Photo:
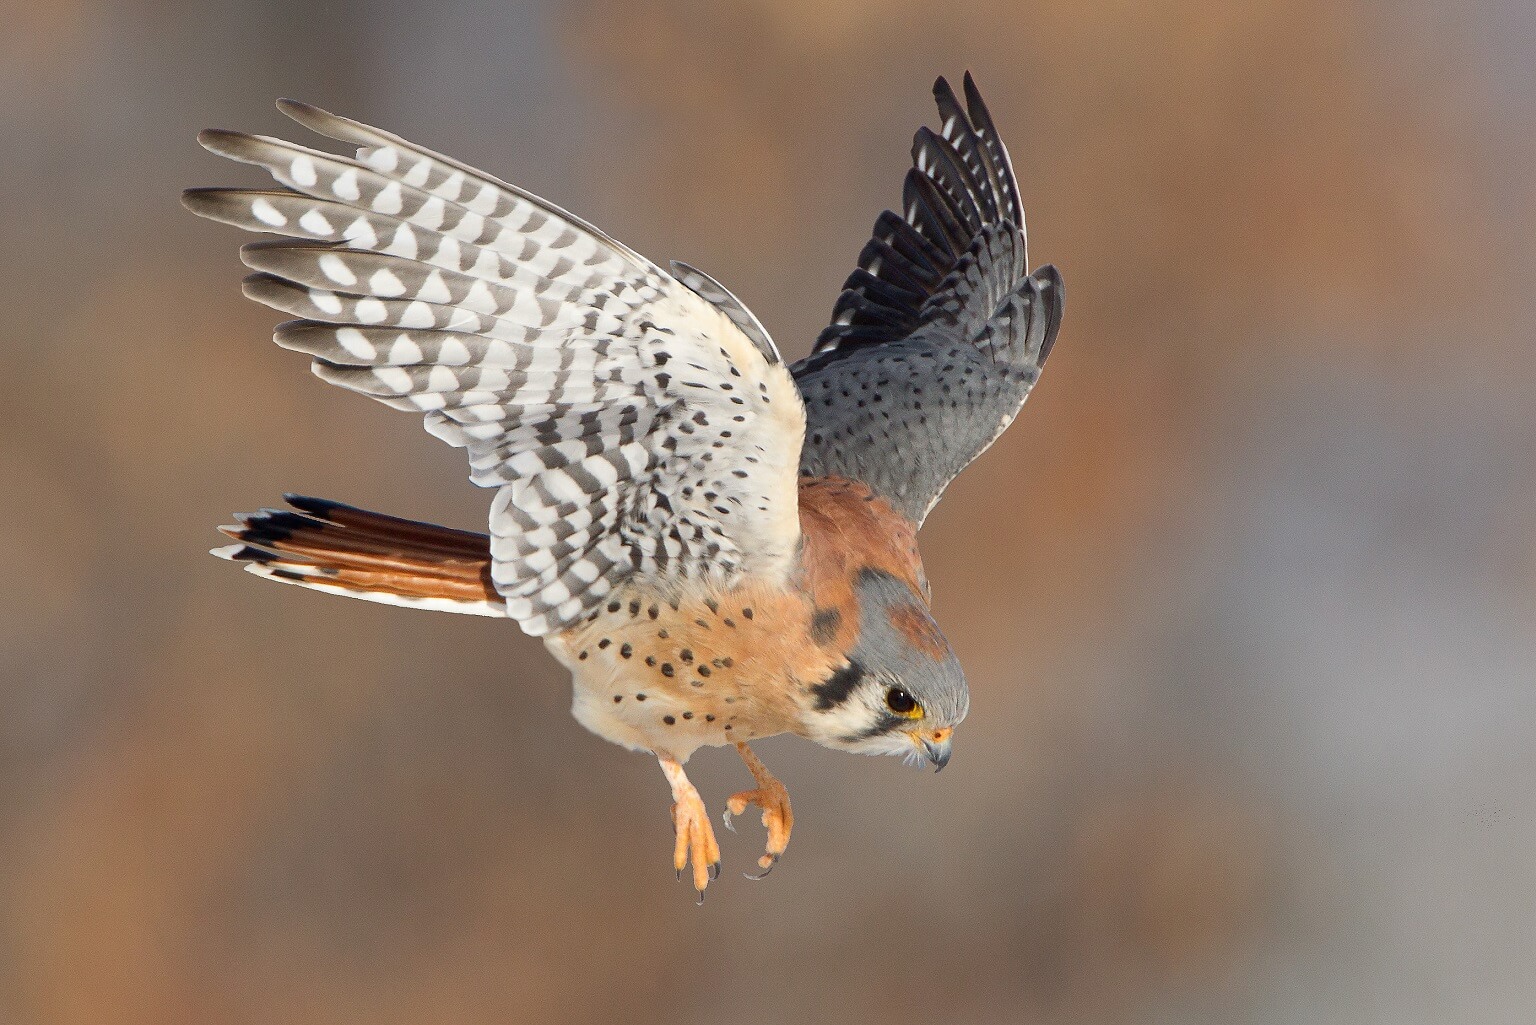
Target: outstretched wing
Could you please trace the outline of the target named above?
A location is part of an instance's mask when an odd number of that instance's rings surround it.
[[[783,580],[791,571],[799,536],[796,481],[805,412],[791,378],[751,314],[719,306],[592,226],[535,196],[389,134],[301,103],[281,101],[282,112],[323,136],[358,147],[355,160],[264,137],[209,131],[199,139],[213,153],[266,168],[284,189],[199,189],[184,194],[192,212],[247,229],[290,237],[244,246],[248,296],[301,318],[276,329],[278,344],[311,355],[317,377],[423,415],[430,433],[468,452],[475,484],[499,488],[490,512],[492,579],[511,616],[531,635],[554,632],[591,613],[623,581],[639,575],[663,590],[701,583],[728,585],[743,574]]]
[[[942,77],[933,88],[943,125],[937,134],[924,127],[914,137],[913,166],[904,182],[903,213],[883,212],[810,357],[791,368],[807,408],[807,434],[801,457],[801,474],[861,480],[919,526],[950,481],[998,437],[1019,412],[1051,349],[1061,320],[1063,296],[1060,275],[1049,265],[1028,276],[1024,217],[1009,156],[968,73],[964,81],[968,112]]]

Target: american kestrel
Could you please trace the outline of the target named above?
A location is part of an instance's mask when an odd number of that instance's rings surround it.
[[[1062,279],[1050,265],[1028,274],[1024,215],[1008,153],[968,73],[964,107],[942,77],[934,87],[941,127],[917,131],[899,213],[883,212],[808,359],[787,366],[762,323],[722,284],[682,262],[663,269],[583,220],[530,193],[380,130],[295,101],[279,101],[282,112],[317,134],[357,148],[344,157],[280,140],[226,131],[203,131],[198,141],[215,154],[266,168],[282,189],[189,189],[182,201],[195,214],[280,238],[243,246],[247,296],[298,318],[276,328],[278,345],[311,355],[317,377],[424,416],[427,431],[468,453],[474,484],[495,489],[487,535],[396,518],[321,499],[287,495],[289,510],[263,510],[221,529],[239,543],[214,551],[261,577],[380,603],[512,619],[573,674],[573,716],[599,737],[656,756],[671,788],[677,874],[690,865],[700,900],[721,859],[705,804],[682,768],[698,747],[735,745],[757,785],[728,799],[725,821],[758,805],[769,839],[758,864],[767,872],[787,847],[793,820],[788,793],[749,748],[750,741],[787,732],[842,751],[898,755],[943,768],[969,701],[961,666],[933,618],[915,534],[948,483],[1013,421],[1049,355],[1063,314]]]

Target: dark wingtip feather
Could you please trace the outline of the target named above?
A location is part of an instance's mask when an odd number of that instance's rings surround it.
[[[358,146],[372,146],[384,141],[397,143],[410,149],[419,149],[391,134],[309,103],[285,98],[277,101],[278,109],[285,115],[307,129],[326,138]],[[433,155],[434,158],[468,171],[463,166],[445,158]]]
[[[242,133],[226,129],[208,128],[198,132],[197,141],[203,148],[216,155],[230,157],[232,152],[242,148],[242,143],[249,137]]]
[[[207,216],[206,211],[213,205],[207,193],[218,191],[210,188],[189,188],[183,190],[180,195],[179,200],[184,209],[198,216]]]
[[[1064,281],[1058,269],[1051,263],[1038,269],[1032,276],[1040,282],[1040,288],[1046,308],[1047,323],[1037,362],[1043,367],[1054,346],[1063,317],[1065,296]]]
[[[1004,226],[1023,235],[1023,210],[1008,155],[970,73],[967,69],[962,80],[964,105],[946,76],[936,76],[932,89],[941,119],[941,129],[920,128],[914,136],[911,166],[903,181],[901,215],[883,215],[876,223],[874,238],[888,243],[880,252],[862,251],[858,265],[867,275],[844,284],[858,293],[854,298],[840,297],[831,323],[817,339],[813,352],[883,341],[893,319],[916,323],[923,305],[981,233]],[[1015,258],[1001,263],[991,272],[999,279],[988,295],[1007,288],[1026,272],[1027,259],[1021,244]],[[880,293],[870,285],[869,277],[890,281],[908,293],[918,283],[923,294]],[[863,328],[876,328],[873,338],[861,332]]]
[[[183,190],[180,199],[184,208],[200,217],[253,230],[275,231],[277,227],[253,221],[250,214],[252,201],[265,197],[270,201],[280,201],[293,195],[289,190],[230,188],[222,187],[201,187]]]
[[[302,126],[323,135],[327,134],[316,126],[320,124],[327,124],[335,121],[338,116],[318,106],[286,97],[276,100],[276,107],[283,114]]]
[[[276,100],[276,108],[283,114],[304,127],[317,131],[316,124],[335,121],[339,116],[319,106],[295,99],[283,97]]]
[[[1042,279],[1042,287],[1056,288],[1059,292],[1063,287],[1063,280],[1059,269],[1053,264],[1046,264],[1036,270],[1033,275]]]
[[[983,121],[990,123],[991,119],[987,108],[971,72],[967,69],[963,81],[963,90],[966,98],[967,106],[974,120]]]

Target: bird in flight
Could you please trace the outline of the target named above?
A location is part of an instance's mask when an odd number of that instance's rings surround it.
[[[212,153],[267,169],[279,189],[189,189],[182,202],[199,216],[280,237],[243,246],[246,296],[296,317],[275,329],[278,345],[310,355],[316,377],[423,416],[427,431],[469,455],[472,483],[494,489],[487,535],[398,518],[323,499],[286,495],[289,508],[242,515],[218,554],[267,579],[386,604],[512,619],[573,674],[573,716],[601,738],[656,757],[671,789],[675,869],[703,896],[721,858],[706,806],[683,767],[700,746],[735,746],[757,785],[728,799],[725,823],[756,805],[767,831],[763,875],[785,851],[794,821],[787,791],[749,748],[750,741],[787,732],[844,752],[898,755],[942,769],[970,702],[961,666],[934,619],[915,535],[947,484],[1012,422],[1038,377],[1060,327],[1064,288],[1053,266],[1028,273],[1024,214],[1008,153],[969,73],[960,98],[942,77],[934,85],[940,128],[918,130],[898,212],[882,212],[809,357],[788,365],[759,319],[721,283],[682,262],[664,269],[585,221],[519,188],[391,134],[299,102],[279,101],[286,116],[356,152],[346,157],[277,139],[212,129],[198,139]]]

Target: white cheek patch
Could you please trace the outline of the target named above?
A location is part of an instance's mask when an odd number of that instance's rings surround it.
[[[865,685],[854,691],[846,700],[827,709],[813,709],[806,714],[805,721],[810,739],[821,745],[847,751],[874,755],[885,754],[903,754],[912,746],[903,733],[868,735],[884,718],[882,709],[874,703],[877,695],[873,696],[869,686]]]

